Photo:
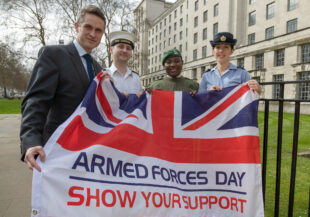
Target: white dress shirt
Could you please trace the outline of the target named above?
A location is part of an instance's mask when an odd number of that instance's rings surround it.
[[[107,70],[113,78],[115,87],[121,92],[125,92],[129,94],[135,94],[138,92],[139,92],[143,91],[139,75],[131,70],[127,67],[127,70],[125,75],[123,76],[119,71],[113,63],[109,69]]]

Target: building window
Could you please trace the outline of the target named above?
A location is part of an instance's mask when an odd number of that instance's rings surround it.
[[[178,17],[177,16],[177,10],[175,10],[174,13],[174,18]]]
[[[301,46],[301,57],[302,63],[310,62],[310,43],[306,44],[305,44]]]
[[[206,40],[207,38],[207,28],[204,28],[203,31],[203,40]]]
[[[274,27],[273,26],[268,28],[265,30],[265,39],[269,39],[274,37]]]
[[[175,33],[174,38],[174,42],[175,44],[176,40],[177,37]]]
[[[294,19],[287,22],[287,33],[291,33],[292,32],[297,31],[297,19]]]
[[[214,5],[214,17],[218,16],[219,14],[219,4],[215,4],[217,5]]]
[[[166,37],[166,28],[164,31],[164,37]]]
[[[169,35],[171,32],[171,26],[169,26]]]
[[[158,32],[158,25],[156,25],[156,32]]]
[[[288,11],[294,10],[294,9],[298,8],[298,0],[288,0]]]
[[[163,46],[163,48],[166,48],[166,41],[164,41]]]
[[[203,46],[202,49],[202,58],[206,58],[207,54],[207,46]]]
[[[183,33],[182,30],[179,34],[179,37],[181,41],[183,38]]]
[[[264,67],[264,54],[258,54],[260,55],[256,55],[255,58],[255,69],[258,70],[263,69]]]
[[[174,29],[176,32],[177,25],[176,21],[174,24]]]
[[[180,44],[179,46],[179,50],[182,54],[182,44]]]
[[[194,27],[197,27],[198,25],[198,17],[197,15],[194,19]]]
[[[208,1],[209,0],[204,0],[204,5],[206,5]]]
[[[183,26],[183,18],[181,18],[180,21],[180,27]]]
[[[166,17],[164,20],[164,24],[166,27]]]
[[[183,5],[181,5],[180,8],[180,14],[182,14],[183,10]]]
[[[186,27],[186,38],[188,35],[188,29]]]
[[[244,68],[244,58],[240,58],[238,59],[237,60],[237,66]]]
[[[275,99],[279,99],[280,97],[280,84],[274,84],[273,87],[273,98]],[[279,82],[284,81],[284,75],[282,74],[278,75],[273,75],[273,81],[275,82]]]
[[[171,13],[169,16],[169,22],[171,22]]]
[[[218,33],[218,23],[214,23],[216,24],[213,24],[213,35],[214,35]]]
[[[255,43],[255,33],[251,33],[253,34],[249,34],[248,37],[248,43],[249,45]]]
[[[194,33],[194,39],[193,43],[196,44],[198,40],[198,33]]]
[[[198,0],[196,0],[194,6],[195,4],[195,11],[199,10],[198,9]]]
[[[193,52],[193,60],[197,60],[197,49],[194,49]]]
[[[208,19],[208,11],[206,11],[208,10],[204,11],[203,16],[203,22],[206,22]]]
[[[300,83],[298,87],[299,97],[299,99],[306,100],[310,100],[310,83]],[[301,72],[299,75],[299,80],[310,80],[310,72]]]
[[[171,44],[171,38],[169,38],[168,41],[168,46],[172,45]]]
[[[281,49],[276,51],[275,52],[275,66],[282,66],[284,65],[285,57],[285,49]]]
[[[160,29],[162,29],[162,22],[160,22]]]
[[[266,19],[270,19],[274,17],[275,13],[275,2],[268,4],[266,10]]]
[[[193,80],[197,80],[197,68],[196,68],[192,70],[192,78]]]
[[[257,1],[255,0],[249,0],[249,4],[252,4]]]
[[[158,40],[158,36],[156,34],[156,41],[155,39],[156,43]]]
[[[256,24],[256,11],[252,11],[254,12],[249,13],[249,21],[248,25],[251,26]]]

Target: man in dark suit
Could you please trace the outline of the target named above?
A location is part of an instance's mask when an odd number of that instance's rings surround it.
[[[34,67],[28,86],[26,95],[22,103],[22,116],[20,136],[21,142],[21,159],[27,164],[30,169],[36,168],[38,171],[42,171],[34,159],[38,154],[43,162],[45,159],[45,153],[43,147],[46,142],[59,125],[65,121],[73,112],[83,98],[91,81],[96,74],[100,72],[101,68],[99,64],[91,58],[90,54],[93,49],[98,46],[105,31],[105,17],[101,10],[94,6],[90,5],[81,9],[77,22],[73,24],[77,33],[76,41],[68,45],[62,45],[46,46],[40,49],[37,62]]]

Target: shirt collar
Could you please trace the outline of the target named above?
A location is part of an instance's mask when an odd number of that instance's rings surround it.
[[[113,62],[110,68],[112,75],[113,75],[118,72],[120,74],[119,70],[117,68],[114,64]],[[126,77],[130,75],[132,75],[132,71],[127,67],[126,73],[125,76]]]
[[[80,47],[82,46],[78,43],[76,39],[73,41],[73,42],[78,52],[80,57],[84,56],[83,55],[87,54],[87,53],[83,47]]]

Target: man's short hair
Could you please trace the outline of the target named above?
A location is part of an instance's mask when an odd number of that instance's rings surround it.
[[[96,7],[98,6],[90,5],[88,5],[86,6],[81,9],[80,8],[79,14],[77,20],[77,22],[79,25],[84,22],[85,15],[88,14],[92,14],[99,17],[100,18],[104,21],[104,25],[106,25],[106,20],[104,15],[100,8]]]

